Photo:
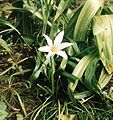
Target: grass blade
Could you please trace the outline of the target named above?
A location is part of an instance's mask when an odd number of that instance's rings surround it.
[[[2,19],[0,19],[0,23],[3,24],[4,24],[10,27],[14,30],[20,35],[22,34],[17,30],[15,26],[14,26],[10,23],[9,22]]]
[[[24,104],[23,103],[20,96],[19,95],[15,90],[13,90],[16,95],[17,96],[20,103],[20,104],[26,118],[27,115]]]
[[[7,44],[4,40],[0,38],[0,44],[10,55],[12,52],[10,48],[9,48]]]

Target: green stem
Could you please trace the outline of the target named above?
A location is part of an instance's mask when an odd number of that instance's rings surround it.
[[[50,62],[50,59],[49,58],[45,60],[45,61],[40,68],[38,67],[36,66],[38,66],[36,62],[36,64],[35,68],[29,80],[31,82],[31,86],[33,86],[33,83],[34,85],[36,81],[42,71],[46,68],[47,64],[51,63]]]
[[[55,68],[55,64],[53,56],[51,59],[51,75],[52,87],[52,93],[54,94],[55,89],[54,82],[54,78]]]

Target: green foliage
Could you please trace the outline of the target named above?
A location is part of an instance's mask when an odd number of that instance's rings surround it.
[[[112,119],[112,111],[113,109],[110,102],[113,101],[112,88],[113,60],[113,24],[113,5],[112,1],[98,0],[93,1],[91,0],[82,0],[82,2],[79,0],[38,0],[15,0],[12,2],[0,2],[1,7],[0,8],[0,56],[0,95],[5,102],[0,102],[1,109],[0,114],[4,120],[8,115],[9,119],[15,119],[19,120],[24,119],[35,120],[39,119],[48,120],[61,120],[65,119],[88,120],[108,120]],[[60,31],[64,31],[64,35],[63,42],[69,42],[74,44],[70,47],[64,50],[68,56],[68,60],[63,59],[58,55],[53,56],[55,57],[46,58],[47,53],[43,53],[38,50],[40,46],[41,47],[47,45],[43,36],[44,33],[53,40]],[[81,2],[80,6],[77,5]],[[97,103],[98,105],[94,104]]]
[[[24,119],[22,115],[20,114],[15,115],[17,116],[17,120],[23,120]]]

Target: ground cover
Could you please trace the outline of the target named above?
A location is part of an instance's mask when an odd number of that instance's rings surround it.
[[[113,80],[112,76],[113,72],[113,7],[113,2],[109,0],[94,0],[96,1],[88,0],[42,0],[10,0],[5,1],[0,1],[0,120],[113,120]]]

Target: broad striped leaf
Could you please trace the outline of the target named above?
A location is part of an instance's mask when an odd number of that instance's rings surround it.
[[[108,74],[106,70],[103,68],[101,72],[101,74],[98,82],[99,84],[100,89],[104,88],[108,83],[110,80],[112,76],[113,75]]]
[[[103,5],[105,1],[106,0],[93,0],[95,1],[91,0],[87,0],[87,1],[84,6],[79,16],[75,27],[74,34],[73,38],[76,40],[85,40],[86,33],[88,29],[90,23],[92,19],[98,11]]]
[[[81,78],[83,75],[83,74],[90,62],[91,61],[94,59],[97,54],[98,53],[94,50],[92,51],[88,54],[89,55],[84,56],[76,66],[72,73],[72,74],[78,78],[79,78],[79,79],[77,79],[76,78],[75,83],[71,83],[70,81],[69,85],[71,90],[74,91],[77,85],[79,80],[80,79],[81,79]]]
[[[113,74],[113,15],[100,15],[102,16],[98,16],[94,17],[94,21],[93,32],[96,38],[96,44],[99,52],[100,58],[104,66],[109,74]]]

